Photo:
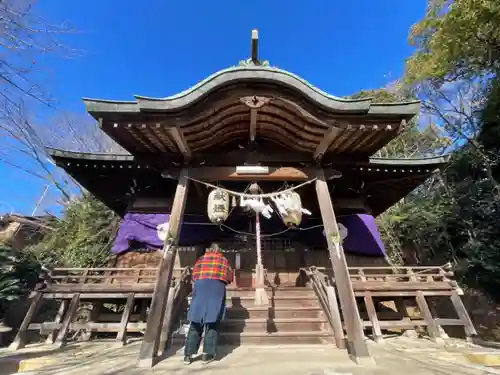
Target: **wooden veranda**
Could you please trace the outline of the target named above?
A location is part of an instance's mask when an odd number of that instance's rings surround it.
[[[55,268],[47,277],[45,286],[33,292],[31,305],[11,346],[15,350],[23,348],[26,344],[27,330],[37,330],[47,336],[46,343],[61,347],[68,339],[71,332],[81,332],[89,340],[94,333],[116,333],[116,341],[127,344],[127,334],[133,332],[143,332],[147,329],[148,313],[152,313],[151,307],[157,270],[149,268]],[[382,342],[384,332],[390,331],[423,329],[432,340],[439,341],[447,337],[443,327],[452,326],[463,326],[466,338],[472,339],[477,333],[461,300],[461,290],[453,279],[453,272],[443,267],[349,267],[348,271],[355,297],[359,299],[360,316],[356,323],[369,330],[374,341]],[[345,348],[347,343],[345,330],[351,317],[341,314],[338,296],[341,290],[331,268],[312,266],[301,270],[307,277],[327,318],[337,348]],[[173,282],[170,288],[163,319],[158,331],[158,341],[153,349],[155,357],[166,349],[172,336],[174,322],[182,318],[187,300],[191,292],[190,268],[173,269]],[[33,323],[32,319],[45,300],[59,301],[59,308],[54,321]],[[432,298],[448,299],[455,309],[456,318],[441,318],[437,314]],[[123,312],[111,313],[102,309],[104,304],[124,305]],[[411,316],[408,312],[408,304],[415,301],[421,316]],[[90,304],[90,310],[83,320],[78,318],[81,309],[87,309]],[[268,321],[272,321],[273,313],[269,307]],[[383,308],[390,302],[395,308],[391,309]]]

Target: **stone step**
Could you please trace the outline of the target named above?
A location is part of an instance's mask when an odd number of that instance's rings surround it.
[[[285,306],[290,307],[299,306],[320,307],[318,299],[315,295],[307,296],[292,296],[288,295],[271,297],[272,296],[268,295],[269,301],[269,305],[273,307]],[[250,296],[234,297],[227,296],[226,301],[226,307],[244,307],[246,308],[251,307],[258,306],[260,305],[255,305],[254,296]],[[191,297],[189,297],[189,303],[191,303]]]
[[[269,298],[273,297],[316,297],[314,291],[310,288],[298,288],[280,288],[274,289],[267,288],[266,291]],[[255,289],[249,288],[228,288],[226,295],[229,297],[253,297],[255,293]]]
[[[227,309],[226,316],[228,319],[255,318],[269,318],[269,317],[277,319],[302,318],[315,318],[325,316],[321,308],[317,306],[278,306],[273,308],[264,306],[254,306],[249,308],[237,307],[230,307]]]
[[[298,319],[296,318],[280,319],[255,318],[257,319],[224,319],[221,323],[220,328],[220,332],[232,332],[236,333],[241,332],[262,332],[266,333],[285,332],[324,331],[328,329],[328,323],[326,319],[322,318],[304,318]],[[189,321],[185,321],[182,323],[188,325]]]
[[[272,333],[260,332],[221,332],[219,336],[219,344],[234,345],[246,344],[253,345],[298,345],[296,344],[304,345],[333,344],[333,335],[328,332],[305,331],[303,332],[297,331],[295,332],[276,332]],[[185,341],[185,336],[180,334],[174,334],[173,339],[173,343],[183,345]]]

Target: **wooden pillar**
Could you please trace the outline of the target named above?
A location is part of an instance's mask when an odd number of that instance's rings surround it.
[[[60,329],[56,337],[54,345],[59,348],[63,346],[65,342],[67,334],[73,319],[76,314],[79,305],[80,299],[80,293],[74,293],[66,313],[62,321]]]
[[[370,356],[364,336],[364,333],[357,304],[350,277],[344,252],[340,240],[340,236],[332,202],[324,173],[320,173],[319,177],[316,181],[316,191],[322,218],[331,262],[337,287],[347,333],[347,349],[352,359],[357,362]]]
[[[427,330],[430,337],[432,341],[441,343],[442,341],[441,333],[431,312],[427,303],[425,296],[422,291],[416,291],[416,301],[420,311],[424,318],[427,324]]]
[[[397,311],[401,314],[401,321],[407,323],[408,326],[411,326],[411,318],[409,312],[408,314],[407,301],[408,300],[403,297],[396,297],[395,299],[395,303]],[[413,328],[409,328],[404,331],[403,335],[410,338],[417,338],[418,336],[417,332],[416,331],[414,326]]]
[[[180,174],[172,208],[171,213],[168,232],[165,242],[161,261],[157,272],[155,286],[150,307],[145,334],[140,350],[138,362],[138,366],[151,368],[158,354],[162,323],[164,318],[166,301],[167,301],[177,252],[177,246],[179,239],[188,190],[189,183],[188,174],[188,169],[183,169]]]
[[[383,340],[383,336],[381,330],[374,302],[370,290],[365,293],[364,299],[367,312],[372,325],[372,334],[374,342],[379,342]]]
[[[88,323],[97,323],[99,319],[100,312],[102,308],[102,303],[99,301],[92,303],[92,310],[91,310]],[[91,328],[89,328],[84,331],[80,336],[80,340],[83,341],[87,341],[91,340],[94,335],[95,331],[94,333]]]
[[[455,289],[450,297],[450,298],[459,318],[464,325],[464,327],[468,340],[472,340],[477,336],[477,332],[469,315],[464,305],[460,296]]]
[[[166,350],[169,339],[170,330],[172,325],[173,312],[173,308],[175,300],[175,292],[176,288],[171,285],[166,304],[165,312],[160,335],[159,352],[162,353]]]
[[[61,324],[63,318],[66,312],[68,307],[69,301],[65,299],[63,299],[60,304],[59,309],[56,316],[55,321],[56,324]],[[46,340],[46,344],[54,344],[57,334],[57,330],[52,330],[49,334]]]
[[[330,312],[332,317],[332,323],[334,334],[336,346],[340,349],[345,349],[345,340],[344,329],[342,325],[341,317],[340,312],[338,306],[336,294],[334,286],[327,286],[327,294]]]
[[[116,340],[122,344],[122,345],[126,345],[127,341],[127,326],[129,322],[134,303],[135,293],[129,293],[127,299],[120,323],[120,329],[117,335]]]

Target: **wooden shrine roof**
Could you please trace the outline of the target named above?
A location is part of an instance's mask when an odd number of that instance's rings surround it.
[[[79,153],[53,149],[49,149],[49,153],[59,167],[63,168],[84,187],[120,215],[125,213],[132,197],[164,198],[173,197],[177,182],[176,180],[162,177],[164,171],[129,154],[101,154]],[[352,161],[333,162],[328,167],[340,172],[343,177],[329,181],[336,198],[351,198],[364,195],[374,215],[378,215],[425,181],[437,168],[441,168],[448,160],[445,156],[420,159],[394,159],[372,158],[362,161]],[[313,185],[309,185],[310,191],[302,195],[317,205]],[[234,190],[244,190],[241,180],[229,183]],[[268,183],[270,189],[276,189],[283,183],[282,182]],[[190,207],[188,199],[187,211],[200,209],[197,207]],[[190,189],[194,195],[197,189]],[[201,206],[206,209],[206,201]]]
[[[273,67],[247,62],[242,65],[221,70],[181,93],[164,98],[153,98],[135,95],[135,101],[114,101],[98,99],[84,99],[87,110],[100,123],[101,129],[132,154],[138,156],[163,154],[161,156],[178,162],[189,160],[201,153],[206,153],[236,142],[242,143],[265,140],[298,152],[307,153],[315,160],[342,155],[365,157],[372,155],[400,133],[411,119],[418,113],[420,105],[418,101],[399,103],[373,103],[372,99],[342,99],[328,94],[292,73]]]

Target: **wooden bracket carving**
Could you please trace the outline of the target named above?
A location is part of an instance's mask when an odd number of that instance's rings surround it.
[[[257,96],[250,96],[246,97],[242,97],[240,100],[243,104],[247,105],[250,109],[258,109],[267,104],[271,101],[271,98],[267,97]]]
[[[182,133],[182,130],[178,127],[173,127],[168,129],[169,134],[182,154],[186,160],[188,160],[192,157],[192,153]]]
[[[250,128],[249,133],[250,141],[252,142],[256,139],[257,119],[258,109],[262,108],[263,106],[271,101],[271,98],[258,96],[251,96],[249,97],[244,97],[240,99],[243,104],[250,108]]]

